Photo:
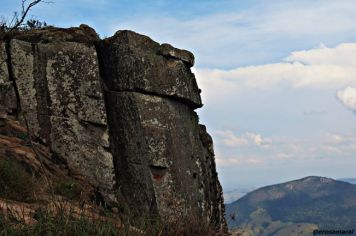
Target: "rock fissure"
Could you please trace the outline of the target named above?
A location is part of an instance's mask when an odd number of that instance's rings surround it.
[[[198,105],[191,101],[191,100],[177,96],[173,95],[175,94],[169,95],[161,94],[156,92],[148,91],[138,88],[134,88],[132,89],[127,89],[118,91],[116,90],[108,90],[111,92],[121,93],[127,92],[131,92],[140,93],[144,95],[153,96],[159,97],[174,101],[184,104],[194,109],[197,109],[203,107],[203,103]]]
[[[7,38],[6,37],[5,42],[6,61],[6,62],[9,79],[12,83],[13,88],[16,98],[16,109],[15,113],[17,117],[18,117],[22,109],[21,108],[21,100],[18,88],[14,74],[12,66],[11,47],[11,38]]]

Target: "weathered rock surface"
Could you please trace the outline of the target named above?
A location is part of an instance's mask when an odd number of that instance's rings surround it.
[[[29,30],[16,32],[13,37],[19,40],[28,42],[33,43],[45,43],[68,42],[74,42],[81,43],[89,45],[93,45],[93,43],[98,42],[100,39],[95,30],[84,24],[83,24],[78,27],[74,27],[66,29],[61,28],[49,27],[38,29]]]
[[[13,82],[10,80],[8,70],[8,59],[6,51],[6,46],[5,42],[0,42],[0,112],[13,113],[17,108],[17,102],[15,92],[13,85]]]
[[[161,45],[146,36],[141,35],[131,31],[118,31],[114,36],[105,40],[100,44],[101,58],[101,63],[103,67],[103,79],[110,90],[115,91],[135,91],[170,97],[181,100],[192,108],[197,108],[202,106],[200,94],[194,75],[189,68],[192,65],[194,58],[190,52],[176,49],[166,44]]]
[[[226,228],[222,190],[216,172],[212,140],[194,110],[202,106],[199,89],[194,76],[190,69],[194,64],[194,55],[186,50],[177,49],[168,44],[160,44],[147,37],[131,31],[118,31],[113,37],[100,41],[94,30],[82,24],[79,28],[62,29],[50,28],[17,33],[8,43],[6,52],[4,42],[0,48],[0,57],[9,62],[10,66],[0,66],[0,108],[8,113],[19,111],[16,99],[17,92],[20,99],[22,124],[27,124],[31,134],[35,137],[35,141],[48,145],[52,154],[52,158],[64,160],[70,172],[79,172],[103,198],[107,204],[123,204],[128,206],[133,217],[150,217],[158,215],[165,221],[175,222],[183,218],[197,221],[200,225],[208,224],[218,231],[224,232]]]
[[[192,67],[194,64],[194,55],[190,52],[186,50],[178,49],[173,47],[172,45],[165,43],[160,46],[159,53],[160,54],[169,58],[173,58],[176,59],[181,60],[186,63],[189,67]]]
[[[223,200],[221,194],[221,189],[215,170],[214,158],[212,150],[212,142],[210,137],[202,127],[198,125],[198,116],[189,106],[171,99],[134,92],[109,92],[107,99],[109,104],[108,113],[110,128],[110,133],[117,176],[124,176],[128,178],[116,179],[122,188],[124,196],[129,196],[130,205],[139,212],[152,210],[156,209],[162,217],[168,220],[174,220],[181,217],[204,218],[220,227],[223,220]],[[135,201],[141,204],[135,205]]]
[[[81,43],[77,42],[76,33],[73,39],[69,36],[72,30],[50,30],[50,34],[45,30],[17,36],[25,41],[13,38],[10,43],[11,52],[12,70],[17,86],[21,102],[22,111],[32,133],[44,143],[48,143],[54,154],[67,161],[70,168],[80,169],[83,175],[109,200],[114,201],[113,187],[114,183],[114,173],[112,156],[108,149],[109,145],[106,115],[96,50],[93,44]],[[57,34],[63,36],[58,38]],[[78,28],[75,32],[80,31]]]

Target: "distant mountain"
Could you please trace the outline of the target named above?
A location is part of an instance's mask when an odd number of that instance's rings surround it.
[[[250,187],[252,188],[237,188],[232,190],[224,191],[224,202],[227,204],[231,203],[239,199],[248,193],[256,189],[254,188]]]
[[[243,230],[243,235],[311,235],[312,231],[317,228],[322,229],[353,229],[356,225],[356,185],[323,177],[317,177],[313,176],[289,182],[265,187],[261,188],[249,193],[240,199],[230,204],[226,204],[226,216],[229,228],[234,229],[239,228]]]
[[[337,180],[350,183],[352,184],[355,184],[356,186],[356,178],[344,178],[340,179]]]

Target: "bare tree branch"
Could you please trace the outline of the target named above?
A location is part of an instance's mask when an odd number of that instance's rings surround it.
[[[38,4],[42,2],[42,0],[35,0],[31,2],[31,3],[26,6],[26,1],[28,0],[22,0],[22,10],[20,18],[17,16],[17,12],[16,11],[14,17],[16,17],[16,21],[14,25],[15,26],[10,26],[10,28],[8,32],[10,33],[20,27],[23,23],[27,15],[31,8]]]
[[[20,6],[20,10],[19,11],[15,11],[12,16],[11,19],[5,18],[4,16],[0,16],[0,34],[4,34],[5,33],[6,38],[7,37],[13,32],[19,30],[47,27],[47,23],[46,22],[42,22],[38,20],[32,18],[26,21],[26,19],[28,15],[32,8],[41,3],[45,3],[47,4],[54,3],[53,1],[39,0],[19,0],[21,4]]]

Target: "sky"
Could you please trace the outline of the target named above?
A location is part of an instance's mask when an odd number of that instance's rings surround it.
[[[79,26],[82,22],[95,28],[102,38],[111,36],[118,30],[129,29],[149,36],[156,41],[192,51],[197,59],[193,69],[202,92],[204,107],[198,111],[201,123],[206,124],[209,132],[213,136],[219,178],[225,191],[237,188],[257,187],[282,182],[313,175],[335,178],[356,178],[356,34],[355,26],[356,18],[356,0],[288,0],[144,0],[56,0],[52,3],[39,5],[31,11],[30,15],[49,24],[62,27]],[[9,0],[2,0],[0,15],[10,16],[14,10],[19,9],[19,1]]]

